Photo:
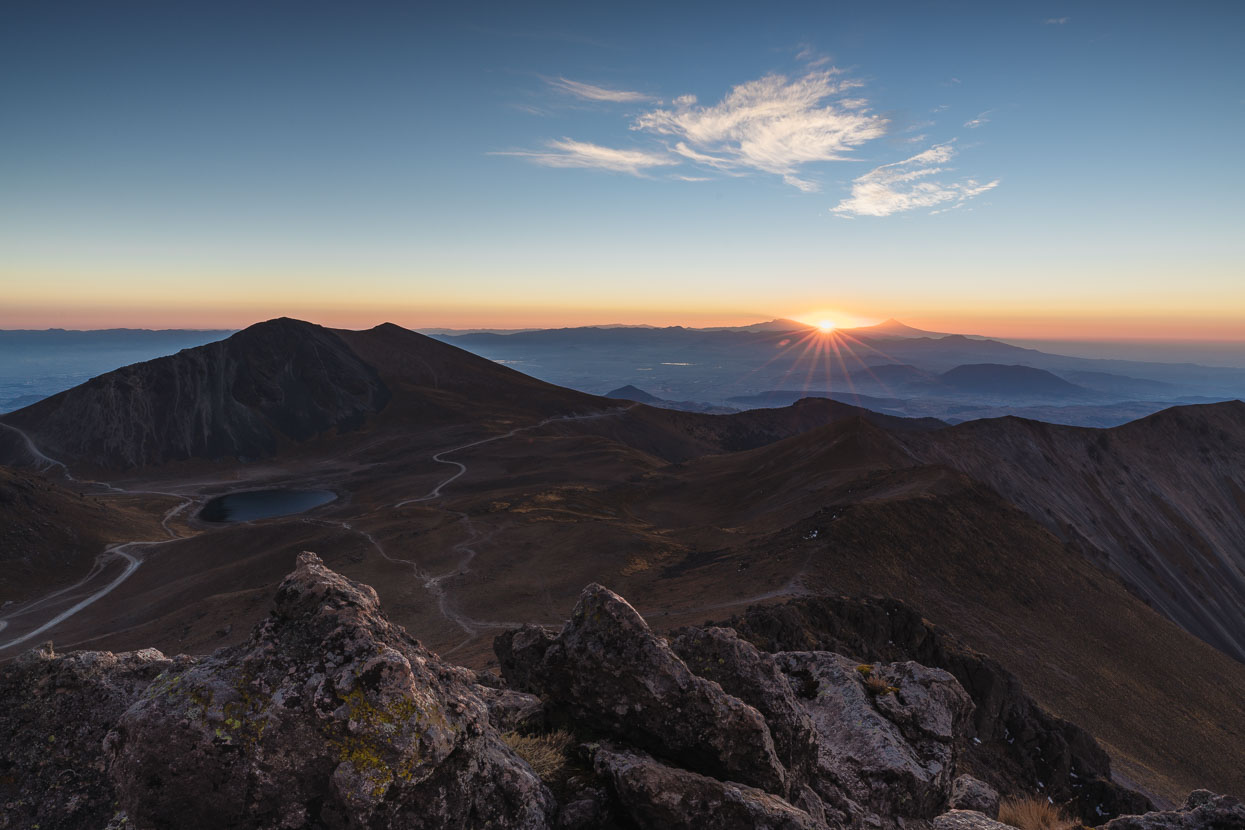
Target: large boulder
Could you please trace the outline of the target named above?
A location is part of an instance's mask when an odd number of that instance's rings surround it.
[[[802,705],[811,717],[818,734],[818,762],[812,786],[828,803],[854,805],[887,822],[896,818],[932,819],[946,806],[955,769],[957,739],[968,727],[974,706],[958,682],[946,672],[910,662],[864,666],[830,652],[788,652],[775,655],[780,668],[803,685]]]
[[[119,801],[135,828],[376,828],[546,828],[554,811],[552,795],[490,725],[487,706],[476,694],[473,673],[443,663],[381,614],[375,591],[325,568],[314,554],[302,553],[296,570],[281,583],[272,614],[257,626],[248,642],[163,674],[122,717],[106,743]]]
[[[828,830],[825,824],[773,794],[737,783],[726,782],[662,764],[645,753],[602,746],[593,755],[595,773],[607,781],[615,797],[638,827],[668,830],[713,828],[717,830]]]
[[[718,684],[697,675],[654,633],[631,605],[607,588],[594,584],[585,588],[568,622],[556,637],[529,626],[500,637],[496,648],[503,674],[510,683],[546,697],[551,708],[579,725],[666,758],[697,772],[783,794],[787,791],[788,775],[777,755],[769,728],[758,710],[726,692]]]
[[[949,806],[954,810],[977,811],[993,819],[998,819],[1000,803],[1000,794],[988,784],[970,775],[962,775],[953,780],[949,802]]]
[[[723,690],[757,709],[768,724],[779,757],[796,780],[806,780],[817,764],[817,735],[811,718],[799,701],[788,677],[781,672],[775,659],[739,637],[733,629],[688,627],[672,633],[671,647],[695,673],[720,685]]]
[[[1004,824],[979,811],[964,809],[954,809],[935,818],[931,823],[932,830],[1016,830],[1010,825]]]
[[[108,777],[102,743],[113,724],[163,670],[190,666],[189,657],[168,658],[155,649],[121,653],[82,651],[58,656],[49,645],[24,653],[0,669],[0,781],[0,829],[40,827],[44,830],[74,830],[86,827],[103,827],[114,814],[115,791]]]
[[[1104,824],[1100,830],[1245,830],[1245,804],[1240,799],[1229,796],[1220,796],[1205,790],[1197,790],[1191,793],[1182,809],[1166,811],[1154,811],[1139,815],[1122,816]]]
[[[1148,798],[1111,780],[1110,757],[1088,732],[1043,710],[1024,689],[1018,678],[995,660],[972,649],[923,617],[919,610],[893,598],[799,597],[781,604],[756,605],[725,623],[763,651],[831,651],[867,663],[912,660],[926,666],[944,669],[954,675],[976,704],[973,727],[976,739],[962,758],[965,768],[1001,792],[1028,790],[1036,780],[1044,782],[1044,794],[1063,804],[1085,822],[1124,814],[1143,813],[1153,808]]]

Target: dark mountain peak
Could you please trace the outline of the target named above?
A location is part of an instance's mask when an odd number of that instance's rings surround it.
[[[328,430],[347,431],[387,405],[391,394],[374,369],[358,357],[335,331],[292,318],[278,318],[253,325],[221,341],[122,368],[3,417],[6,422],[24,431],[47,455],[103,468],[131,469],[183,459],[257,458],[274,454],[282,443],[306,440]]]
[[[609,398],[629,400],[646,403],[664,400],[633,385],[626,385],[611,391],[604,396]]]

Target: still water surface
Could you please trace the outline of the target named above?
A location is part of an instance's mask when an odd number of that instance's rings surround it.
[[[335,500],[337,496],[335,492],[320,490],[296,490],[275,489],[232,493],[214,498],[207,502],[199,514],[200,518],[207,522],[232,523],[289,515],[303,512]]]

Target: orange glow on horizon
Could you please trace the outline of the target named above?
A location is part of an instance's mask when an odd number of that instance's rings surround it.
[[[387,321],[412,329],[510,329],[618,325],[682,326],[699,327],[747,325],[779,318],[793,319],[826,332],[843,332],[893,317],[910,326],[929,331],[1029,340],[1180,341],[1245,342],[1245,316],[1227,311],[1216,317],[1169,312],[1097,314],[1084,310],[1073,313],[1054,311],[1024,315],[1004,310],[993,313],[977,309],[971,313],[913,308],[875,309],[855,315],[839,309],[826,309],[812,314],[672,308],[659,309],[516,305],[463,306],[459,304],[419,305],[410,303],[341,305],[224,302],[217,304],[150,304],[90,303],[59,305],[16,302],[0,305],[0,329],[102,329],[106,328],[195,329],[239,329],[267,319],[289,316],[336,328],[366,329]]]

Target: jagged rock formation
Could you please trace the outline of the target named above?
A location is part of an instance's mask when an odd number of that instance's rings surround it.
[[[551,794],[490,726],[487,707],[474,692],[474,676],[442,662],[382,616],[374,590],[327,570],[314,554],[303,553],[297,569],[279,587],[274,611],[245,645],[220,651],[182,672],[164,673],[124,714],[106,743],[119,802],[137,827],[219,828],[244,826],[270,828],[325,827],[544,828],[554,807]]]
[[[154,679],[167,669],[184,670],[193,662],[185,657],[169,659],[153,648],[129,653],[81,652],[57,656],[48,645],[29,651],[0,669],[0,826],[4,830],[102,828],[113,814],[114,791],[107,774],[107,764],[102,747],[104,739],[120,716]]]
[[[1103,830],[1203,830],[1208,827],[1214,830],[1245,830],[1245,804],[1239,799],[1228,796],[1220,796],[1206,790],[1197,790],[1190,794],[1182,809],[1177,810],[1149,812],[1143,815],[1124,816],[1113,820],[1104,825]]]
[[[640,827],[694,830],[705,827],[738,830],[825,830],[826,825],[808,813],[763,790],[664,765],[644,753],[602,747],[593,755],[596,773],[606,779],[625,807],[626,814]]]
[[[807,650],[834,651],[859,661],[912,660],[922,665],[944,669],[956,678],[975,703],[974,736],[963,765],[998,790],[1040,785],[1046,795],[1066,804],[1085,820],[1145,811],[1153,807],[1147,798],[1112,781],[1109,757],[1093,737],[1078,726],[1047,713],[1024,691],[1018,679],[992,658],[973,651],[920,616],[916,611],[898,600],[836,597],[794,599],[781,605],[753,606],[742,616],[733,618],[727,624],[761,649],[772,652]]]
[[[516,663],[525,666],[522,675],[533,690],[558,702],[572,721],[718,776],[776,792],[786,792],[787,776],[763,717],[754,708],[723,692],[720,686],[693,673],[665,642],[654,636],[635,609],[602,586],[588,586],[559,637],[539,636],[528,626],[507,639],[503,634],[503,674],[510,680]],[[671,719],[670,712],[679,712],[679,718]]]
[[[832,825],[894,826],[904,818],[929,819],[946,804],[955,767],[956,741],[968,725],[972,702],[949,673],[908,663],[867,668],[828,652],[785,653],[770,657],[722,629],[683,629],[672,647],[655,635],[627,601],[597,584],[586,588],[570,619],[557,636],[529,625],[497,639],[497,653],[505,679],[541,695],[553,716],[649,751],[685,768],[697,802],[713,803],[712,815],[760,810],[769,826],[803,826],[823,814]],[[693,826],[690,815],[677,820],[657,796],[662,783],[678,777],[644,756],[610,757],[611,777],[625,781],[613,791],[630,814],[661,818],[672,826]],[[785,800],[778,803],[745,789],[726,794],[701,780],[705,775],[720,782],[736,782]],[[883,683],[870,692],[866,684],[874,672]]]
[[[956,776],[974,729],[970,697],[949,672],[910,661],[862,663],[822,649],[765,653],[727,628],[683,628],[670,642],[656,635],[625,600],[596,584],[585,590],[570,621],[556,634],[528,625],[496,640],[506,682],[445,663],[384,617],[373,589],[328,570],[314,554],[304,553],[277,593],[273,610],[246,642],[201,658],[167,658],[153,650],[132,653],[32,651],[0,669],[0,828],[255,828],[523,828],[533,830],[694,828],[798,830],[932,828],[936,830],[998,830],[1003,826],[968,806],[991,812],[998,798],[984,782]],[[1245,810],[1239,801],[1199,791],[1182,810],[1116,819],[1110,830],[1242,830]],[[554,725],[570,730],[574,746],[556,763],[522,754],[513,729],[537,739]]]

